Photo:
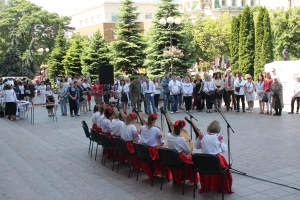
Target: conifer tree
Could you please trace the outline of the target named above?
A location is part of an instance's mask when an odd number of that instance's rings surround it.
[[[63,76],[65,73],[64,66],[62,62],[64,59],[65,54],[66,56],[66,48],[67,50],[66,43],[66,39],[62,30],[60,29],[58,32],[58,34],[55,39],[54,47],[52,51],[49,56],[48,63],[48,69],[50,77],[53,78],[57,76]]]
[[[262,44],[262,51],[261,62],[263,65],[261,69],[260,73],[263,72],[264,68],[264,65],[273,61],[274,60],[273,47],[273,40],[272,35],[271,24],[268,10],[266,8],[263,21],[264,33]]]
[[[240,33],[239,38],[240,36],[239,43],[239,70],[243,75],[247,74],[254,75],[254,69],[255,49],[255,28],[254,23],[253,14],[251,11],[249,6],[248,5],[243,9],[240,25]]]
[[[134,7],[134,2],[130,0],[121,0],[121,4],[120,13],[116,16],[120,19],[116,24],[117,29],[116,32],[116,41],[112,43],[111,48],[112,58],[111,63],[114,65],[115,71],[130,71],[137,68],[142,67],[144,60],[145,56],[143,51],[145,47],[144,41],[143,41],[141,33],[142,32],[139,28],[139,22],[137,22],[138,17],[139,13],[136,13],[137,7]]]
[[[170,56],[163,56],[163,50],[170,48],[170,30],[164,27],[158,22],[162,18],[167,18],[171,16],[175,18],[177,17],[181,17],[181,13],[178,11],[177,4],[172,3],[172,0],[162,0],[158,6],[158,10],[156,14],[153,22],[153,26],[151,29],[151,33],[150,38],[148,41],[148,46],[146,50],[145,49],[146,55],[145,65],[152,76],[160,75],[161,76],[167,71],[171,71],[171,60]],[[185,24],[181,23],[176,29],[172,30],[172,46],[177,47],[185,54],[181,57],[173,57],[173,64],[174,72],[179,75],[183,75],[187,70],[188,68],[192,67],[195,62],[195,56],[190,52],[191,50],[190,48],[191,42],[188,38],[188,34],[186,34],[185,28]]]
[[[239,49],[239,37],[240,25],[240,21],[241,15],[237,16],[239,17],[233,17],[231,24],[231,28],[230,43],[230,58],[231,70],[233,71],[238,70],[239,64],[239,53],[238,55]]]
[[[78,34],[73,34],[71,39],[70,41],[70,45],[62,62],[64,66],[65,74],[70,75],[80,75],[82,70],[81,63],[81,55],[84,48],[84,37]]]
[[[264,35],[264,20],[265,8],[261,7],[260,7],[258,12],[257,21],[255,32],[255,52],[254,71],[254,79],[257,80],[257,75],[260,74],[263,70],[264,64],[265,63],[261,62],[263,54],[262,51],[262,46]]]
[[[98,69],[100,65],[104,65],[109,63],[110,60],[108,55],[109,51],[104,39],[102,37],[100,31],[96,31],[91,40],[90,38],[89,44],[84,50],[84,51],[81,57],[82,70],[82,74],[86,75],[90,75],[90,76],[93,80],[97,78],[99,76],[98,73]]]
[[[39,70],[36,62],[34,57],[35,51],[34,45],[35,41],[33,38],[29,46],[29,49],[26,51],[24,60],[23,61],[24,64],[22,68],[22,76],[26,76],[31,79],[33,79],[36,74],[37,71]]]

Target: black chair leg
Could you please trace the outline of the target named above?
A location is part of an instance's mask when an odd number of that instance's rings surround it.
[[[168,175],[168,168],[166,166],[165,170],[168,183],[170,181]]]
[[[195,193],[197,185],[196,180],[196,172],[194,169],[194,183],[193,194],[193,198],[195,198]]]
[[[184,195],[184,190],[186,175],[186,169],[187,167],[183,169],[183,175],[184,173],[183,180],[182,191],[182,195]]]
[[[89,149],[88,154],[90,153],[91,141],[90,139]]]
[[[117,160],[118,158],[117,163],[117,173],[118,173],[120,161],[119,154],[120,153],[116,152],[117,154]]]
[[[116,154],[115,156],[115,151],[113,151],[113,162],[112,171],[114,171],[114,168],[115,158]]]
[[[154,162],[154,167],[153,167],[151,162],[149,163],[151,168],[152,174],[152,181],[151,186],[153,187],[154,176],[154,172],[156,168],[156,162]]]
[[[105,149],[103,147],[102,155],[102,159],[101,164],[104,165],[104,159]]]
[[[163,176],[164,169],[164,165],[162,165],[161,176],[161,183],[160,190],[162,190]]]
[[[222,186],[222,200],[224,200],[224,193],[225,179],[226,173],[225,171],[223,175]]]
[[[132,162],[132,157],[130,154],[128,163],[129,165],[129,173],[128,178],[130,178],[131,170],[131,164],[133,167]]]
[[[137,176],[136,181],[138,181],[139,174],[140,170],[140,160],[138,160],[138,162],[139,166],[138,164]]]
[[[90,159],[92,156],[93,146],[94,142],[93,141],[91,150]]]
[[[98,142],[97,144],[95,157],[95,162],[96,160],[98,147]]]

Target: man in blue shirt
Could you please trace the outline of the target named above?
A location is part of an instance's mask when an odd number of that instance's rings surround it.
[[[168,110],[170,110],[170,102],[169,100],[170,96],[170,92],[168,87],[169,85],[170,80],[171,82],[171,78],[169,78],[169,72],[166,72],[165,75],[166,76],[162,79],[161,84],[163,88],[164,102],[164,109],[166,112],[167,103],[168,105]]]

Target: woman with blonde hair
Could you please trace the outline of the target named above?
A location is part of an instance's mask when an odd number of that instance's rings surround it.
[[[194,143],[195,149],[201,149],[203,153],[216,155],[220,159],[221,168],[228,168],[228,164],[226,160],[221,154],[227,152],[227,146],[224,141],[223,137],[220,133],[221,129],[221,126],[219,122],[214,119],[207,127],[206,132],[202,132],[198,128],[199,135]],[[198,190],[198,193],[202,193],[206,191],[211,191],[216,190],[222,193],[222,181],[223,175],[214,175],[202,174],[203,178],[200,180],[201,184],[201,189]],[[232,183],[232,176],[229,170],[225,173],[229,173],[225,177],[225,182],[224,193],[232,193],[231,189]]]
[[[248,105],[248,109],[245,110],[250,110],[248,111],[253,112],[254,103],[255,99],[255,88],[256,88],[255,84],[252,79],[252,76],[249,74],[248,74],[244,77],[246,77],[246,81],[244,87],[245,92],[246,96],[247,103]]]
[[[273,83],[273,78],[272,80],[271,75],[268,71],[266,74],[266,78],[264,80],[264,91],[267,96],[268,102],[266,102],[267,113],[266,111],[265,115],[271,114],[269,115],[272,115],[272,106],[271,108],[272,103],[271,94],[270,92],[271,86]]]

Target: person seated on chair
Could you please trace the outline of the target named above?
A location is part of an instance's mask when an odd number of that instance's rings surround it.
[[[98,133],[102,133],[102,120],[103,122],[104,116],[105,106],[103,106],[103,103],[100,107],[100,117],[98,117],[97,121],[97,125],[99,129],[100,131],[101,129],[101,132]],[[107,103],[106,105],[106,108],[110,107]]]
[[[122,117],[121,113],[119,113],[118,118],[112,120],[112,129],[111,134],[115,137],[120,137],[120,134],[123,124],[124,126],[124,122],[120,120]],[[127,115],[127,114],[124,110],[124,114]]]
[[[148,119],[146,125],[143,125],[140,130],[141,134],[141,142],[148,146],[149,153],[152,160],[156,160],[159,159],[159,156],[157,147],[163,146],[165,142],[163,136],[162,136],[159,128],[155,126],[156,121],[158,118],[158,116],[155,112],[154,114],[150,114],[148,115]],[[141,163],[140,168],[147,174],[149,178],[152,178],[152,175],[151,164],[147,162],[140,161]],[[160,174],[161,168],[161,163],[157,163],[155,166],[154,172],[154,176],[156,176]]]
[[[103,131],[97,126],[97,122],[101,115],[100,110],[100,104],[96,104],[94,107],[93,112],[94,112],[92,116],[92,120],[93,126],[92,124],[92,129],[96,130],[99,134],[100,133]]]
[[[104,116],[105,116],[103,120],[102,121],[102,128],[101,126],[103,134],[106,134],[112,142],[112,137],[111,133],[112,129],[112,125],[111,118],[113,114],[113,109],[111,107],[107,108],[104,112]]]
[[[224,142],[223,137],[220,133],[221,127],[219,122],[215,120],[213,120],[208,126],[206,132],[202,132],[198,128],[199,135],[195,142],[194,143],[195,148],[198,149],[202,149],[202,152],[206,154],[213,154],[218,156],[222,168],[228,168],[228,164],[226,160],[220,153],[225,153],[227,150],[227,146]],[[210,191],[217,190],[222,193],[222,178],[223,176],[218,174],[214,175],[215,174],[211,175],[203,174],[201,180],[201,189],[198,190],[198,194],[206,191]],[[231,189],[232,183],[232,177],[230,172],[229,170],[227,171],[228,175],[226,175],[224,192],[227,193],[232,193]]]
[[[137,118],[137,114],[135,113],[129,113],[125,118],[125,122],[121,129],[120,135],[122,139],[126,142],[126,144],[128,152],[133,153],[131,154],[135,153],[133,142],[139,143],[141,140],[140,135],[138,134],[136,126],[134,126],[135,121],[136,123]],[[135,169],[136,168],[138,167],[138,161],[136,156],[133,156],[132,159],[132,163]]]
[[[174,132],[172,133],[168,133],[166,136],[167,144],[167,148],[172,149],[174,149],[178,151],[179,157],[182,163],[189,164],[193,164],[192,158],[190,155],[190,149],[184,137],[180,136],[180,132],[182,131],[186,124],[187,123],[183,120],[177,120],[174,124]],[[172,174],[173,178],[173,182],[179,184],[183,182],[183,173],[181,169],[174,169],[174,174]],[[190,180],[190,184],[194,184],[194,176],[193,169],[192,167],[188,167],[186,171],[186,180]],[[197,174],[196,180],[198,184],[199,181],[199,176]]]

